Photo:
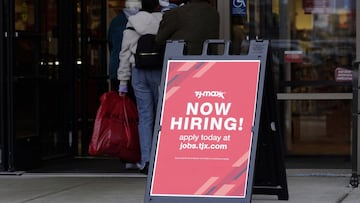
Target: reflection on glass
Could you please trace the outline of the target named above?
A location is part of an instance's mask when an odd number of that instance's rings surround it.
[[[34,0],[15,0],[15,29],[19,31],[30,31],[34,29],[35,20],[34,7]]]
[[[274,78],[276,78],[276,91],[282,93],[289,93],[290,99],[284,103],[285,119],[284,124],[286,132],[287,153],[293,155],[350,155],[351,111],[351,101],[342,96],[328,100],[301,99],[299,100],[290,98],[298,93],[312,93],[316,94],[329,93],[352,93],[351,76],[348,81],[338,79],[338,70],[350,70],[355,59],[356,36],[355,27],[356,23],[355,12],[355,0],[335,1],[322,1],[315,4],[314,1],[300,0],[283,1],[271,0],[255,5],[255,10],[260,11],[260,24],[260,28],[270,24],[269,29],[261,29],[261,36],[266,36],[270,39]],[[271,12],[262,12],[263,8],[271,8]],[[272,12],[273,17],[268,15]]]
[[[351,127],[351,100],[325,100],[321,101],[307,100],[291,101],[292,115],[291,123],[292,129],[291,136],[288,136],[288,154],[305,155],[326,155],[330,154],[335,155],[348,155],[350,151]]]
[[[42,9],[47,12],[41,12],[41,31],[42,35],[41,48],[41,60],[40,64],[41,66],[40,73],[49,80],[59,79],[60,69],[60,64],[58,54],[58,47],[59,33],[57,22],[58,18],[57,11],[57,5],[56,0],[48,0],[42,5]]]

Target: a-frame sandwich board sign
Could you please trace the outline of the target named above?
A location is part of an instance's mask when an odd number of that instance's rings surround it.
[[[159,101],[153,138],[152,153],[144,200],[145,203],[247,203],[251,201],[257,142],[259,129],[266,64],[268,41],[261,41],[263,49],[260,55],[229,55],[230,42],[222,40],[209,40],[204,43],[203,53],[199,55],[183,55],[185,45],[184,41],[169,41],[166,47]],[[223,55],[207,55],[209,44],[224,43],[224,51]]]
[[[271,57],[271,46],[269,46],[267,62],[264,81],[263,101],[260,122],[260,127],[259,131],[255,165],[253,189],[253,194],[272,195],[276,195],[279,200],[288,200],[289,198],[285,165],[284,156],[284,139],[281,126],[279,122],[278,113],[278,108],[276,102],[276,98],[273,77],[273,67]],[[258,42],[250,44],[249,53],[247,53],[257,55],[263,51],[263,44]]]

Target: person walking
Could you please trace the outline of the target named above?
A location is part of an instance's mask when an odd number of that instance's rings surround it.
[[[123,33],[126,27],[128,21],[128,17],[134,15],[138,12],[141,7],[141,0],[125,0],[125,6],[112,20],[109,26],[108,33],[108,37],[109,59],[109,78],[111,82],[111,89],[116,90],[118,86],[117,74],[117,70],[119,66],[120,59],[119,58],[119,53],[120,53],[123,36]],[[132,99],[133,97],[135,96],[131,95]]]
[[[182,0],[186,3],[184,5],[170,10],[164,13],[163,18],[160,24],[159,30],[155,38],[156,42],[160,45],[165,45],[167,40],[184,40],[186,44],[186,54],[191,55],[198,55],[202,53],[203,44],[206,39],[219,39],[219,27],[220,19],[219,14],[215,8],[210,4],[208,0],[188,0],[190,1]]]
[[[141,0],[125,0],[125,6],[112,20],[109,26],[108,33],[108,37],[109,59],[109,70],[110,88],[112,91],[116,91],[118,87],[119,83],[117,79],[117,70],[119,66],[120,61],[119,56],[121,48],[123,36],[123,33],[126,28],[129,16],[135,15],[141,8]],[[137,168],[136,164],[132,163],[125,163],[125,169],[132,169]],[[128,89],[128,94],[131,99],[135,100],[135,98],[132,87]]]
[[[147,70],[136,68],[134,53],[136,52],[137,42],[141,35],[148,34],[156,34],[158,30],[160,21],[162,20],[162,14],[159,10],[159,4],[158,0],[141,0],[142,8],[137,14],[129,17],[128,19],[127,28],[132,28],[124,30],[122,46],[119,57],[120,57],[120,62],[117,73],[117,77],[119,81],[119,95],[127,94],[129,82],[131,78],[131,84],[134,90],[139,117],[139,135],[141,155],[141,160],[138,166],[142,173],[147,174],[149,165],[155,116],[158,99],[158,88],[160,84],[162,71],[160,66],[159,69]]]

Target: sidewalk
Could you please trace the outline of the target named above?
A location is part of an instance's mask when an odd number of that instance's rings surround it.
[[[15,175],[0,173],[0,203],[85,203],[142,203],[145,191],[146,181],[146,176],[139,174],[121,174],[117,173],[113,174],[86,174],[82,173],[78,174],[32,174],[26,173],[19,175]],[[252,199],[252,203],[277,203],[281,202],[296,203],[360,203],[360,189],[349,187],[350,176],[351,170],[302,170],[291,169],[287,171],[288,180],[289,201],[279,201],[276,196],[264,195],[254,195]]]

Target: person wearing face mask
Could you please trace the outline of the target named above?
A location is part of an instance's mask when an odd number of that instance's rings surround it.
[[[109,78],[111,82],[111,90],[117,90],[118,85],[117,74],[117,70],[119,66],[119,53],[120,53],[123,36],[123,32],[126,28],[126,25],[128,21],[129,16],[135,15],[141,8],[141,0],[125,0],[125,6],[112,20],[109,26],[108,33],[108,40],[109,56],[110,54],[109,61]],[[131,97],[134,98],[133,94],[130,94]],[[131,91],[133,90],[128,90]]]
[[[168,1],[170,0],[159,0],[159,3],[161,7],[161,12],[165,12],[171,9],[178,7],[179,5],[175,3],[171,2]]]
[[[119,65],[120,61],[119,56],[121,49],[122,42],[123,36],[123,32],[126,28],[126,26],[129,17],[136,14],[141,8],[141,0],[125,0],[125,6],[112,20],[109,26],[108,33],[108,40],[109,56],[110,54],[109,61],[109,76],[111,83],[111,90],[116,91],[118,87],[117,72]],[[125,169],[136,169],[137,167],[136,163],[125,163]],[[129,92],[128,95],[135,101],[135,97],[132,88],[129,88]]]
[[[219,39],[219,27],[220,19],[219,14],[215,8],[210,4],[208,0],[181,0],[184,5],[178,7],[170,10],[164,13],[163,18],[160,24],[159,30],[156,36],[156,40],[157,44],[161,45],[165,45],[167,40],[185,40],[186,46],[185,53],[189,55],[198,55],[202,53],[202,49],[204,41],[208,39]]]
[[[120,96],[127,94],[130,84],[134,90],[139,117],[139,122],[138,126],[141,155],[141,160],[138,166],[141,173],[147,174],[149,165],[150,155],[152,144],[152,138],[157,104],[158,100],[158,86],[159,88],[162,73],[161,68],[150,70],[137,68],[136,66],[134,54],[136,51],[138,39],[139,39],[141,35],[150,34],[156,34],[162,17],[158,0],[141,0],[142,8],[137,14],[129,17],[127,25],[127,29],[124,30],[123,37],[123,41],[119,57],[120,57],[120,62],[117,73],[117,79],[120,81],[118,91]]]

